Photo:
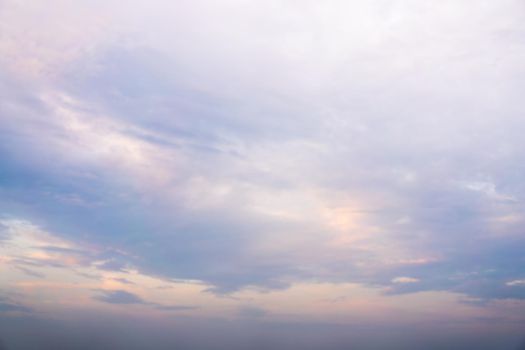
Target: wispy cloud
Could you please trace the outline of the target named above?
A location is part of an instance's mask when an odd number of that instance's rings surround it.
[[[106,303],[115,304],[144,304],[146,303],[143,299],[136,295],[132,293],[122,290],[116,290],[114,291],[100,291],[101,295],[95,296],[95,299]]]
[[[12,302],[10,300],[0,297],[0,313],[5,312],[16,312],[29,313],[33,311],[32,309],[26,306],[24,306],[20,304]]]
[[[98,290],[99,295],[94,296],[94,299],[105,303],[114,304],[120,304],[125,305],[132,304],[145,305],[150,306],[156,309],[166,311],[179,311],[194,310],[198,308],[197,306],[187,305],[165,305],[163,304],[145,301],[144,299],[137,295],[133,293],[123,290]]]

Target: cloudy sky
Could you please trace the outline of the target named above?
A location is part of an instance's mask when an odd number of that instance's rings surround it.
[[[520,0],[369,0],[252,0],[60,0],[44,1],[0,0],[0,349],[247,349],[385,349],[466,349],[516,349],[525,335],[525,231],[525,3]]]

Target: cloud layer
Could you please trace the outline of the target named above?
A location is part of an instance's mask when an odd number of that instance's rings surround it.
[[[55,7],[6,0],[0,6],[0,233],[4,264],[14,282],[2,281],[2,289],[15,291],[24,278],[40,280],[57,273],[102,281],[109,285],[85,285],[86,300],[115,304],[180,305],[172,301],[140,296],[143,278],[162,282],[191,281],[220,298],[247,291],[276,292],[304,284],[354,284],[379,291],[385,298],[424,293],[447,293],[461,297],[462,302],[480,305],[525,299],[524,214],[524,123],[521,91],[525,88],[523,4],[519,1],[444,1],[439,4],[410,1],[264,1],[163,1],[97,2],[57,0]],[[238,307],[238,315],[269,317],[258,305]]]

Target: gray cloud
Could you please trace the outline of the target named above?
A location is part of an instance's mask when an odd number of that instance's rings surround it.
[[[19,312],[28,313],[32,312],[32,309],[28,307],[19,304],[11,301],[5,298],[0,297],[0,312]]]
[[[144,299],[137,295],[124,290],[99,290],[99,295],[94,296],[94,299],[103,302],[111,304],[121,304],[125,305],[130,304],[147,305],[159,310],[168,311],[180,311],[193,310],[198,308],[197,306],[189,305],[166,305],[158,303],[145,301]]]
[[[113,291],[100,291],[101,295],[95,296],[95,299],[106,303],[115,304],[144,304],[146,303],[143,299],[136,295],[132,293],[122,290],[115,290]]]
[[[524,299],[523,289],[506,285],[507,281],[523,278],[522,235],[524,208],[522,114],[523,64],[521,3],[489,1],[477,8],[464,1],[448,1],[439,6],[406,2],[340,5],[351,18],[327,24],[315,15],[317,5],[332,13],[333,7],[309,3],[303,8],[283,4],[282,11],[269,11],[262,26],[226,19],[224,12],[206,13],[197,22],[161,35],[154,22],[143,28],[144,44],[105,43],[67,63],[57,80],[41,82],[45,89],[3,68],[0,129],[2,168],[0,178],[1,212],[35,221],[67,238],[110,248],[98,256],[49,248],[52,252],[74,254],[87,264],[104,259],[101,269],[122,271],[130,265],[147,274],[169,278],[198,279],[210,284],[215,293],[227,293],[246,287],[277,289],[302,281],[356,282],[389,288],[387,293],[407,293],[429,290],[447,290],[485,299]],[[356,247],[334,247],[326,242],[334,229],[326,226],[320,213],[297,215],[299,208],[325,200],[327,207],[344,206],[342,198],[358,202],[361,224],[355,231],[372,227],[378,233]],[[424,256],[436,259],[424,264],[386,263],[381,259],[393,251],[403,260]],[[136,296],[119,293],[100,296],[105,301],[145,302]],[[393,285],[392,278],[412,275],[419,283]],[[224,30],[194,32],[200,20]],[[45,262],[25,259],[18,262],[31,267]],[[254,15],[245,7],[239,10],[248,18]],[[193,10],[181,6],[179,17]]]

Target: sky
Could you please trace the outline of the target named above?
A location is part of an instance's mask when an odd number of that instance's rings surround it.
[[[45,1],[1,0],[0,5],[0,350],[97,349],[251,349],[255,350],[336,349],[457,349],[525,349],[525,104],[525,2],[518,0],[366,0],[218,0],[57,0]]]

